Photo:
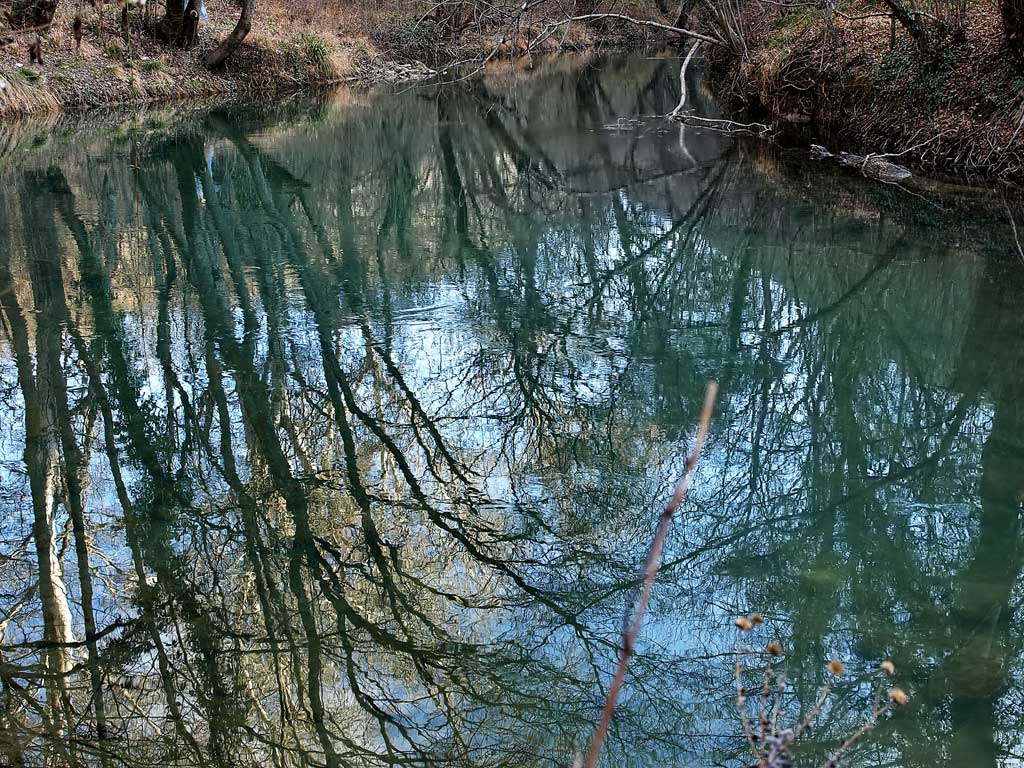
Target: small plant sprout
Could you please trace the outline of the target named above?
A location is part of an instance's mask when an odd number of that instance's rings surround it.
[[[735,676],[736,706],[748,746],[756,761],[750,768],[792,768],[795,763],[794,751],[799,739],[823,713],[832,691],[831,684],[825,684],[808,715],[798,722],[785,726],[782,703],[787,691],[786,677],[774,666],[783,654],[783,647],[777,640],[766,643],[763,653],[756,653],[740,641],[736,653]],[[909,695],[900,687],[883,685],[883,676],[890,677],[896,673],[892,661],[884,661],[875,671],[874,702],[869,717],[842,741],[820,768],[838,768],[842,756],[867,734],[894,708],[905,706],[909,701]],[[753,656],[763,663],[763,678],[759,686],[750,688],[744,683],[745,677],[762,672],[748,668],[748,659]],[[846,675],[846,666],[840,659],[832,659],[825,666],[827,673],[836,678]],[[753,621],[754,615],[735,618],[735,625],[745,634],[763,621]]]

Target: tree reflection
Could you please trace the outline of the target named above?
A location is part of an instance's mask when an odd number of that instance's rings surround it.
[[[1023,276],[998,258],[998,232],[924,229],[915,200],[772,158],[763,148],[617,121],[621,115],[665,113],[673,106],[672,66],[638,61],[544,65],[529,77],[504,69],[460,86],[306,111],[285,103],[275,114],[217,110],[158,129],[127,125],[123,142],[48,149],[6,171],[0,210],[0,373],[3,525],[0,570],[0,748],[8,764],[564,765],[590,732],[658,500],[677,474],[705,378],[720,377],[725,401],[692,505],[670,544],[645,647],[637,657],[612,738],[615,764],[742,759],[731,703],[730,612],[756,606],[784,633],[794,715],[813,706],[826,656],[843,653],[860,670],[891,656],[910,679],[916,707],[880,728],[873,757],[906,765],[1007,763],[1021,729],[1012,682],[1021,654],[1014,596],[1021,565],[1021,324],[1013,305]],[[848,685],[805,750],[822,758],[871,704]]]

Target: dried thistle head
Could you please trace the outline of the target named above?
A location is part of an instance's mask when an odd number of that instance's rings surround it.
[[[891,676],[895,674],[895,667],[892,661],[886,659],[881,665],[881,670],[887,675]]]
[[[755,612],[748,617],[753,625],[759,625],[763,623],[763,618],[761,614]]]
[[[766,647],[767,652],[771,655],[775,657],[781,656],[783,653],[783,649],[781,645],[777,642],[772,642],[768,643]]]
[[[832,659],[828,665],[828,669],[831,674],[838,676],[845,674],[845,666],[839,659]]]
[[[753,626],[752,622],[749,618],[740,616],[736,618],[734,623],[740,630],[744,631],[748,631],[752,630]]]
[[[893,687],[889,693],[889,697],[897,706],[905,706],[909,700],[909,695],[902,689],[898,687]]]

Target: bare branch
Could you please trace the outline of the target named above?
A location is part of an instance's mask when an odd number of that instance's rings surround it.
[[[568,17],[552,23],[548,26],[548,30],[553,30],[573,22],[606,19],[612,19],[622,21],[639,26],[643,26],[670,32],[718,46],[725,45],[721,40],[695,31],[645,19],[638,19],[619,13],[590,13],[581,15]]]
[[[687,95],[686,74],[689,65],[702,40],[695,40],[684,60],[681,66],[680,77],[681,95],[678,103],[674,110],[670,113],[670,117],[675,117],[681,113],[684,107]]]

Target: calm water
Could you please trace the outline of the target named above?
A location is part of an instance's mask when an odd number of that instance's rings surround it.
[[[849,756],[852,766],[1010,766],[1024,759],[1022,572],[1024,565],[1024,270],[1003,199],[903,191],[769,149],[651,119],[675,105],[677,62],[631,61],[550,62],[531,73],[503,69],[451,89],[285,101],[266,111],[154,110],[121,122],[97,115],[80,124],[0,127],[0,764],[121,766],[566,766],[588,739],[617,655],[618,633],[659,511],[682,468],[706,380],[717,377],[723,391],[695,488],[676,523],[606,755],[606,766],[749,765],[733,700],[734,615],[758,609],[768,620],[755,639],[785,646],[785,722],[811,710],[833,656],[848,666],[798,757],[814,767],[870,712],[873,692],[862,676],[890,658],[912,699]],[[701,110],[714,108],[693,82]]]

